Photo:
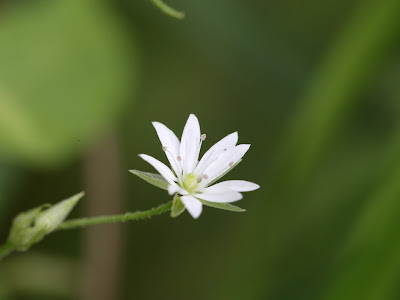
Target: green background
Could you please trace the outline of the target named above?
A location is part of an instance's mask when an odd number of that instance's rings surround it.
[[[207,134],[202,153],[225,135],[238,130],[240,143],[253,144],[242,163],[226,177],[260,183],[261,189],[247,194],[239,204],[248,212],[236,213],[206,208],[198,220],[193,220],[187,212],[173,220],[167,214],[145,221],[53,234],[26,253],[16,253],[0,265],[0,299],[105,299],[179,299],[364,300],[400,299],[400,54],[400,4],[399,0],[361,1],[329,0],[241,1],[237,0],[201,1],[170,0],[169,4],[186,12],[186,19],[177,20],[163,14],[148,1],[37,0],[32,1],[2,1],[0,13],[0,238],[5,241],[13,217],[19,212],[44,203],[55,203],[82,190],[88,193],[73,213],[73,217],[144,210],[171,200],[169,195],[129,173],[128,169],[153,170],[136,155],[146,153],[166,161],[151,121],[163,122],[180,136],[189,113],[193,113],[199,118],[202,132]]]

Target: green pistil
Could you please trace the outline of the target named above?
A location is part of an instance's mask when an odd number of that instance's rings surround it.
[[[197,177],[192,173],[189,174],[188,173],[183,181],[183,186],[189,193],[193,193],[196,190],[197,186]]]

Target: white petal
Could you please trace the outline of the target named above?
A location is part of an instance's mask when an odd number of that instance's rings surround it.
[[[177,184],[170,184],[168,187],[168,192],[171,196],[172,195],[178,192],[180,188]]]
[[[173,184],[177,179],[173,173],[166,165],[154,158],[148,155],[144,154],[140,154],[139,156],[144,160],[153,166],[170,184]]]
[[[202,211],[202,203],[197,199],[191,196],[182,196],[181,199],[185,207],[192,216],[193,218],[197,219],[200,215]]]
[[[220,175],[237,163],[244,155],[251,146],[247,144],[241,144],[231,149],[226,151],[219,156],[217,160],[210,164],[203,173],[203,177],[202,186],[205,186]]]
[[[187,195],[188,193],[187,191],[183,189],[179,186],[176,184],[170,184],[168,187],[168,192],[171,196],[172,195],[176,193],[178,193],[182,195]]]
[[[195,115],[191,114],[188,119],[183,131],[180,147],[180,155],[182,159],[182,165],[184,174],[192,173],[197,163],[200,150],[200,137],[201,135],[200,130],[200,126],[197,118]]]
[[[238,133],[234,132],[225,137],[215,144],[204,154],[196,168],[195,173],[197,175],[202,175],[205,169],[213,162],[218,159],[219,156],[226,151],[232,148],[237,145],[238,139]]]
[[[260,186],[254,183],[246,181],[240,180],[229,180],[231,181],[227,181],[221,182],[211,186],[204,189],[204,192],[217,192],[221,190],[225,190],[227,189],[232,191],[241,192],[247,192],[255,190],[259,188]]]
[[[201,199],[212,202],[219,203],[229,203],[234,202],[240,200],[244,196],[238,192],[233,191],[229,190],[225,190],[225,191],[218,193],[210,193],[206,192],[199,194],[195,194],[194,196]]]
[[[180,144],[179,140],[172,130],[171,130],[163,124],[158,122],[152,122],[153,125],[161,142],[162,146],[166,148],[165,152],[168,159],[170,163],[176,174],[181,174],[181,167],[177,160],[179,155],[180,148]]]

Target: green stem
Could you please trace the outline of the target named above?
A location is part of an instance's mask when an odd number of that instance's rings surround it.
[[[117,223],[121,222],[123,223],[128,221],[139,220],[152,217],[153,216],[162,214],[170,210],[172,206],[172,200],[166,203],[154,208],[144,211],[140,211],[118,215],[102,216],[87,218],[74,219],[63,222],[56,230],[56,231],[60,230],[64,230],[73,229],[77,228],[103,224]]]
[[[0,246],[0,260],[1,260],[5,257],[12,253],[15,249],[13,248],[15,247],[10,244],[11,243],[7,243],[5,244]]]
[[[149,0],[164,13],[170,16],[178,19],[182,19],[185,17],[185,13],[178,11],[164,3],[162,0]]]
[[[74,219],[65,221],[59,225],[56,231],[73,229],[85,227],[94,225],[116,223],[122,222],[123,223],[128,221],[139,220],[162,214],[169,211],[172,206],[172,200],[166,203],[154,208],[144,211],[139,211],[131,213],[127,213],[119,215],[101,216],[97,217]],[[0,261],[5,257],[16,250],[14,246],[8,242],[0,246]]]

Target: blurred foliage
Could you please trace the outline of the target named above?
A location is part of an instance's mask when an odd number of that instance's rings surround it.
[[[378,185],[366,202],[365,206],[361,211],[354,223],[354,228],[348,233],[348,240],[340,256],[341,264],[334,269],[333,283],[329,287],[324,299],[394,299],[398,297],[397,290],[400,266],[399,253],[400,241],[396,233],[399,227],[398,214],[400,207],[400,170],[399,141],[396,141],[396,146],[389,158],[381,175],[386,179]]]
[[[178,11],[171,7],[161,0],[151,0],[153,4],[157,7],[164,13],[174,18],[181,19],[183,19],[185,15],[183,12]]]
[[[72,0],[74,1],[37,1],[5,4],[5,8],[1,14],[0,29],[0,150],[2,154],[15,159],[41,163],[56,163],[70,155],[72,151],[79,149],[102,127],[115,118],[116,113],[120,111],[134,84],[132,62],[136,59],[130,37],[121,27],[121,23],[102,2]]]
[[[173,220],[166,216],[128,225],[122,299],[272,299],[276,300],[325,299],[398,299],[400,295],[399,221],[400,205],[399,133],[400,93],[400,2],[396,0],[368,1],[307,0],[293,1],[168,1],[169,6],[183,8],[187,18],[178,21],[162,14],[147,1],[112,1],[53,1],[5,2],[0,21],[0,149],[4,159],[0,172],[0,192],[1,233],[4,239],[11,219],[18,211],[60,198],[60,194],[83,189],[79,178],[87,147],[112,128],[121,142],[121,158],[125,164],[126,210],[146,209],[171,199],[164,191],[154,188],[127,172],[132,168],[154,172],[135,155],[143,152],[162,159],[163,153],[150,121],[160,121],[180,135],[189,113],[196,113],[207,139],[203,144],[204,150],[226,135],[238,129],[241,143],[251,143],[252,147],[242,163],[227,176],[233,179],[247,179],[262,185],[260,190],[246,195],[240,204],[247,212],[238,214],[205,208],[202,217],[195,222],[185,213]],[[76,271],[65,267],[65,261],[81,264],[79,232],[51,236],[34,250],[54,259],[51,264],[60,269],[59,294],[52,284],[43,284],[52,274],[40,271],[42,262],[48,272],[49,264],[37,257],[21,268],[22,255],[12,257],[0,271],[0,296],[16,299],[76,299]],[[42,283],[37,285],[22,282],[26,271]],[[141,66],[140,83],[136,75],[138,62]],[[50,163],[57,167],[43,172]],[[138,84],[140,90],[135,98],[134,89]],[[140,61],[135,46],[141,49]]]
[[[4,296],[0,294],[0,299],[19,299],[14,297],[12,291],[18,290],[23,298],[28,297],[32,294],[50,295],[49,299],[64,299],[70,297],[76,297],[77,293],[76,288],[77,264],[73,260],[59,257],[45,256],[37,254],[25,254],[25,256],[13,261],[2,263],[2,274],[1,281],[8,291]],[[21,280],[21,273],[30,280]]]
[[[22,180],[23,176],[18,170],[17,168],[11,166],[4,163],[0,163],[1,166],[0,169],[0,219],[4,218],[3,214],[7,212],[7,208],[8,202],[12,199],[16,192],[17,187],[18,187]]]

